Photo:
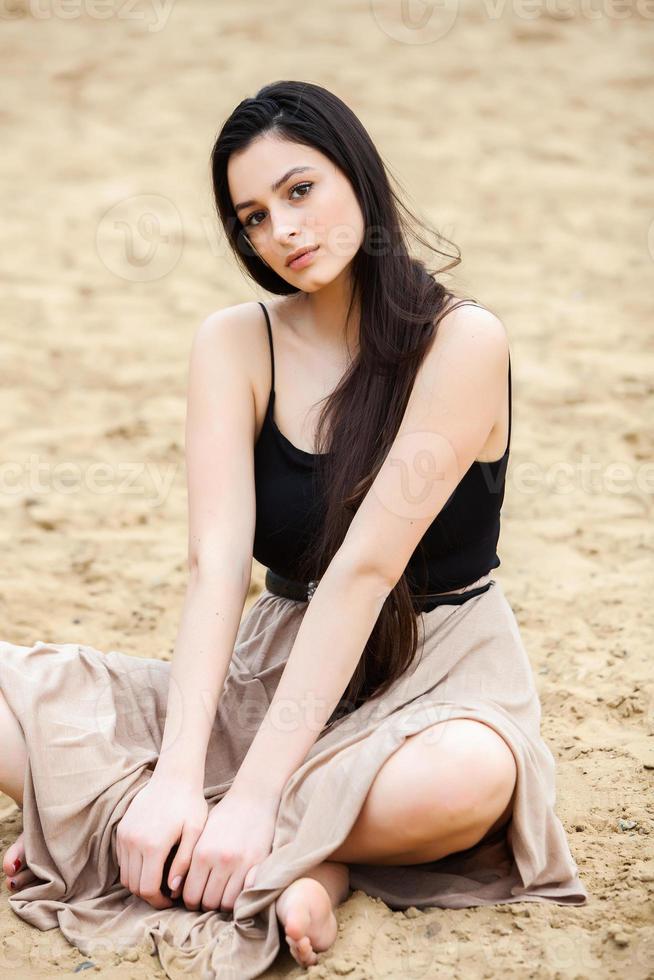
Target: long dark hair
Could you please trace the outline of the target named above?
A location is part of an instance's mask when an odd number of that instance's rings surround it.
[[[250,250],[228,191],[227,168],[230,155],[264,134],[314,147],[331,160],[349,179],[362,211],[365,230],[363,243],[351,262],[351,290],[348,319],[356,296],[360,311],[359,351],[335,390],[326,400],[318,421],[314,487],[322,502],[324,516],[296,574],[299,581],[319,579],[342,544],[354,513],[370,488],[398,432],[419,367],[433,341],[440,320],[454,294],[433,277],[461,263],[459,248],[452,255],[427,242],[414,228],[427,229],[393,191],[386,168],[368,133],[351,109],[336,96],[319,85],[291,80],[274,82],[261,88],[254,98],[246,98],[234,109],[217,136],[211,157],[213,188],[217,211],[231,248],[249,275],[268,292],[284,295],[300,292]],[[332,718],[348,713],[363,702],[383,693],[410,667],[418,648],[417,610],[411,599],[412,588],[405,572],[386,600],[353,675]],[[420,258],[410,256],[407,242],[410,235],[425,247],[453,260],[441,270],[431,270]],[[438,241],[453,244],[436,232]],[[448,309],[470,302],[462,299]]]

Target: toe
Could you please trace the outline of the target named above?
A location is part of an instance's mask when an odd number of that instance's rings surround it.
[[[298,950],[300,954],[303,965],[312,965],[314,961],[314,953],[309,937],[303,937],[298,944]]]
[[[7,878],[6,883],[7,889],[11,892],[17,891],[37,880],[37,876],[28,868],[10,877]]]
[[[319,961],[317,955],[313,949],[310,939],[306,936],[298,941],[294,940],[287,933],[286,938],[292,956],[300,966],[306,967],[314,965]]]
[[[5,875],[14,875],[14,863],[19,860],[24,869],[26,865],[25,852],[21,833],[21,837],[9,847],[4,855],[2,867]]]

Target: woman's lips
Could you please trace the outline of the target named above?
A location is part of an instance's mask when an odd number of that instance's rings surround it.
[[[311,263],[318,250],[319,246],[317,246],[304,253],[296,259],[289,263],[289,268],[296,270],[303,268]]]

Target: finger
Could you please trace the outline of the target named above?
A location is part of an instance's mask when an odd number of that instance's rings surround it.
[[[128,881],[129,863],[129,852],[126,847],[122,852],[121,857],[119,862],[120,880],[124,888],[129,889]]]
[[[166,846],[144,855],[142,865],[139,889],[139,894],[147,901],[156,908],[166,908],[173,905],[169,895],[163,893],[161,889],[163,877],[163,869],[170,856],[170,849]]]
[[[226,884],[221,899],[219,907],[221,911],[233,912],[235,902],[239,894],[243,891],[244,881],[244,874],[232,875]]]
[[[175,846],[176,850],[168,874],[168,884],[174,896],[178,895],[182,885],[181,881],[176,887],[173,883],[178,876],[183,880],[187,875],[191,864],[193,851],[202,831],[193,830],[185,828],[180,842]]]
[[[202,910],[222,910],[229,911],[225,905],[225,891],[229,884],[230,880],[229,872],[223,869],[218,866],[214,866],[211,870],[201,899],[201,906]]]
[[[183,889],[183,900],[184,904],[188,909],[196,911],[200,909],[202,897],[205,891],[211,868],[201,864],[196,860],[192,860],[191,865]]]
[[[173,862],[178,851],[179,846],[179,842],[176,842],[171,848],[164,863],[162,873],[160,885],[160,891],[165,895],[170,898],[172,894],[172,890],[169,884],[170,874]],[[181,882],[181,876],[178,876],[178,877]]]
[[[245,879],[243,887],[245,889],[249,888],[253,886],[255,881],[256,875],[259,865],[255,864],[248,872]]]
[[[173,907],[174,903],[168,898],[159,893],[157,895],[141,896],[149,905],[158,910],[162,910]]]
[[[143,860],[142,854],[133,847],[129,853],[128,884],[129,891],[138,896],[140,892],[140,883]]]

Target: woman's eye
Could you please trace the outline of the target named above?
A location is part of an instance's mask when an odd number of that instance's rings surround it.
[[[303,188],[307,188],[307,192],[300,195],[302,198],[307,196],[310,188],[312,187],[313,182],[307,181],[294,185],[294,186],[289,193],[292,194],[296,190]],[[252,219],[263,212],[258,211],[249,216],[245,223],[245,227],[257,227],[260,222],[252,223]]]
[[[245,227],[248,227],[252,225],[252,220],[256,215],[262,213],[260,212],[254,212],[253,214],[249,216],[245,223]]]
[[[304,187],[309,188],[312,186],[312,182],[308,181],[309,182],[305,182],[295,185],[291,190],[291,194],[295,190]],[[308,196],[305,194],[300,195],[303,197]]]

